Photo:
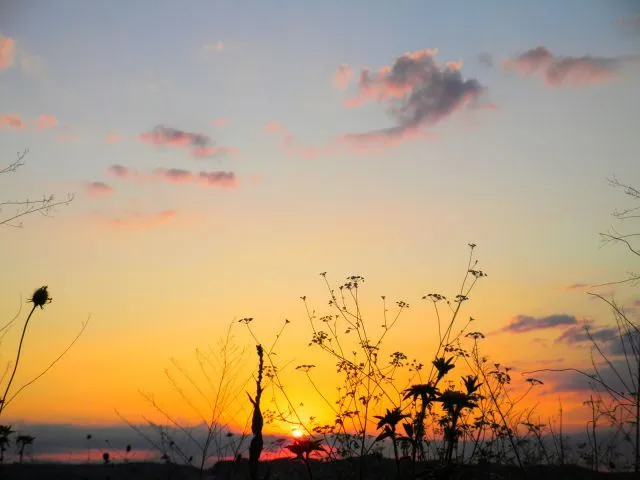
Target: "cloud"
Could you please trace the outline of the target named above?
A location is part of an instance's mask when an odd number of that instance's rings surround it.
[[[41,114],[38,118],[38,128],[43,129],[47,129],[52,128],[58,125],[58,121],[54,116],[46,114]]]
[[[396,128],[394,129],[385,129],[377,131],[353,134],[347,134],[339,137],[338,141],[344,145],[350,150],[357,152],[364,153],[396,146],[409,139],[427,139],[432,140],[438,138],[437,134],[416,129],[406,129]]]
[[[237,150],[229,147],[215,147],[212,140],[209,136],[202,134],[189,132],[161,125],[157,125],[153,130],[144,133],[140,135],[140,140],[145,143],[163,146],[172,146],[190,149],[191,155],[195,157],[210,157],[226,153],[232,153]]]
[[[573,283],[575,284],[566,285],[562,287],[565,290],[584,290],[591,287],[591,285],[587,283]]]
[[[588,328],[588,325],[582,325],[578,326],[574,326],[568,329],[559,336],[555,341],[557,343],[565,343],[571,345],[587,342],[591,343],[589,335],[597,342],[609,342],[613,340],[618,333],[617,328],[610,327],[604,328]]]
[[[117,178],[130,178],[137,177],[138,175],[137,171],[118,164],[113,164],[107,168],[107,172],[111,175]]]
[[[56,141],[60,142],[61,143],[72,143],[77,141],[80,139],[79,135],[72,133],[64,133],[66,134],[61,134],[56,136]]]
[[[224,50],[225,49],[225,45],[223,41],[216,41],[216,42],[204,45],[203,50],[207,52],[220,52]]]
[[[631,378],[630,371],[626,362],[622,359],[614,359],[608,363],[601,363],[598,367],[599,375],[603,382],[613,390],[619,392],[627,392],[631,389],[635,379]],[[595,388],[598,391],[603,391],[603,387],[598,383],[590,378],[576,371],[564,371],[553,373],[551,379],[553,386],[549,393],[568,392],[579,392],[590,391]],[[596,372],[592,368],[583,370],[589,375],[593,375]]]
[[[487,67],[492,68],[494,64],[493,55],[490,53],[484,52],[477,54],[477,58],[478,62]]]
[[[573,346],[583,344],[590,346],[595,342],[605,355],[616,356],[621,356],[640,349],[640,333],[635,330],[624,331],[621,333],[616,326],[600,327],[593,327],[587,323],[585,325],[572,327],[567,330],[555,340],[555,343],[562,343]]]
[[[273,121],[269,121],[264,127],[264,131],[272,135],[280,138],[280,146],[289,156],[297,156],[309,159],[313,159],[319,156],[334,153],[336,150],[336,146],[331,144],[320,146],[301,145],[296,142],[293,134],[283,124]]]
[[[28,76],[35,77],[42,75],[44,71],[44,68],[42,58],[38,55],[25,52],[21,50],[20,53],[20,66],[22,73]]]
[[[524,315],[519,315],[511,319],[508,325],[501,330],[502,332],[520,333],[524,333],[536,330],[546,329],[564,325],[574,325],[578,322],[575,316],[563,314],[556,314],[542,317],[535,317]]]
[[[109,218],[108,221],[112,226],[123,228],[138,228],[142,229],[154,227],[158,225],[166,223],[175,217],[178,213],[174,210],[165,210],[158,213],[150,213],[128,212],[117,218]]]
[[[24,129],[24,124],[19,114],[6,114],[4,115],[0,115],[0,128],[20,129]]]
[[[157,169],[153,172],[155,177],[169,183],[196,183],[208,187],[233,188],[237,186],[237,179],[234,172],[226,171],[214,171],[208,172],[202,171],[196,174],[187,170],[179,169]]]
[[[117,164],[108,167],[107,171],[109,175],[119,179],[168,183],[179,184],[199,184],[206,187],[233,188],[237,186],[238,180],[234,172],[230,171],[202,171],[195,173],[188,170],[175,168],[167,169],[160,168],[156,169],[150,174],[142,174],[136,170]]]
[[[6,37],[0,34],[0,71],[9,68],[13,66],[15,57],[16,43],[14,39]]]
[[[400,140],[416,136],[416,132],[423,128],[435,125],[463,107],[472,105],[479,106],[478,101],[486,89],[476,79],[463,79],[460,69],[462,62],[450,62],[441,68],[433,59],[438,50],[423,50],[404,54],[396,58],[392,66],[384,66],[374,73],[368,69],[362,69],[358,82],[358,94],[345,100],[345,107],[356,107],[368,102],[375,101],[385,105],[390,115],[396,121],[396,126],[362,134],[349,134],[353,137],[360,135],[362,140],[372,139],[376,141],[385,136]]]
[[[228,125],[230,122],[230,120],[226,118],[220,118],[218,119],[214,119],[210,122],[212,126],[218,127]]]
[[[636,15],[634,16],[623,17],[616,20],[617,24],[631,29],[640,32],[640,15]]]
[[[610,80],[616,76],[624,65],[632,61],[636,61],[639,57],[616,57],[610,58],[586,56],[579,57],[565,56],[555,56],[550,50],[543,46],[538,46],[506,61],[503,66],[506,72],[514,72],[523,76],[539,75],[547,86],[553,87],[570,86],[587,86]]]
[[[114,192],[114,188],[110,186],[103,182],[99,182],[91,182],[87,183],[87,191],[90,196],[103,196],[112,194]]]
[[[209,158],[220,155],[237,155],[238,153],[237,149],[230,147],[202,146],[204,147],[194,147],[190,152],[192,157],[197,158]]]
[[[119,143],[120,142],[124,141],[124,139],[120,134],[116,133],[110,133],[105,136],[105,142],[111,144]]]
[[[333,82],[336,88],[343,90],[347,88],[353,77],[354,73],[350,66],[346,64],[341,64],[333,75]]]

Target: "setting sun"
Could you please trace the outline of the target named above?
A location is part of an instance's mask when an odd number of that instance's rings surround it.
[[[304,436],[304,432],[301,428],[297,427],[292,430],[291,435],[295,438],[300,438]]]

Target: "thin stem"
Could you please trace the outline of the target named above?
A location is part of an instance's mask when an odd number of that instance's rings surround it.
[[[22,346],[26,331],[28,325],[31,317],[36,308],[36,304],[35,302],[26,320],[22,333],[20,341],[15,364],[10,378],[2,398],[2,403],[0,403],[0,416],[4,408],[6,399],[17,369],[20,358]]]

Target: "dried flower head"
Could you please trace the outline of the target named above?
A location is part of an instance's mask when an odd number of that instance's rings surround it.
[[[29,301],[35,305],[33,306],[39,307],[42,309],[45,304],[49,303],[53,300],[49,295],[47,288],[47,286],[42,286],[34,292],[30,300]]]

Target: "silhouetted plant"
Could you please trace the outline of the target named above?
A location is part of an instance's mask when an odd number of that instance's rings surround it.
[[[36,437],[29,435],[19,435],[16,439],[16,445],[18,449],[19,461],[21,465],[23,462],[24,452],[26,445],[32,445]]]
[[[28,302],[33,304],[23,327],[13,368],[2,397],[0,399],[0,416],[13,400],[25,389],[34,383],[50,370],[56,363],[62,359],[78,340],[88,325],[89,319],[81,324],[81,328],[79,332],[61,354],[36,376],[24,384],[9,396],[9,393],[21,358],[22,348],[27,328],[34,313],[39,306],[42,311],[43,307],[52,301],[46,285],[36,290]],[[13,319],[0,328],[0,332],[3,336],[19,316],[19,312]],[[0,381],[4,380],[4,374]]]
[[[231,431],[231,423],[243,423],[237,420],[238,415],[245,412],[238,401],[249,378],[245,379],[241,373],[244,363],[245,350],[237,347],[233,334],[233,325],[230,324],[218,341],[215,347],[211,346],[206,350],[196,349],[195,354],[198,365],[198,376],[188,370],[172,359],[173,370],[165,369],[165,375],[180,399],[197,417],[205,429],[204,438],[193,427],[180,420],[160,404],[152,394],[140,392],[142,396],[153,409],[161,415],[172,428],[146,420],[148,425],[156,434],[148,434],[118,413],[121,419],[153,448],[173,463],[192,465],[195,461],[202,479],[205,475],[207,464],[213,457],[219,461],[229,457],[235,457],[243,446],[247,438],[247,431],[243,430],[236,436]],[[191,448],[197,449],[195,460]]]
[[[59,206],[68,206],[74,199],[74,194],[68,194],[67,199],[62,201],[57,201],[54,195],[45,195],[41,200],[33,200],[29,199],[20,201],[0,201],[0,212],[7,207],[12,207],[16,209],[13,213],[0,218],[0,226],[21,227],[23,223],[15,223],[15,221],[21,218],[32,214],[39,213],[48,216]],[[25,149],[23,152],[19,152],[15,161],[4,167],[0,167],[0,175],[7,174],[15,172],[24,165],[24,160],[29,151]]]
[[[4,464],[4,454],[8,447],[10,443],[10,436],[15,432],[11,426],[5,425],[0,425],[0,464]]]
[[[410,416],[407,414],[402,414],[400,408],[396,407],[392,410],[387,409],[385,415],[381,416],[373,416],[379,419],[377,426],[378,429],[384,429],[376,438],[376,441],[380,441],[386,438],[390,438],[391,439],[396,467],[396,472],[399,477],[400,473],[400,461],[397,442],[396,432],[397,424]]]
[[[29,322],[33,314],[37,307],[44,308],[44,305],[49,303],[53,300],[49,296],[47,286],[43,286],[36,290],[29,301],[34,305],[28,315],[23,328],[12,373],[9,379],[2,397],[0,400],[0,415],[1,415],[8,402],[7,396],[9,392],[19,364],[24,339]]]
[[[249,451],[249,458],[250,476],[251,480],[258,480],[258,468],[260,457],[263,447],[263,443],[262,430],[264,423],[260,404],[263,391],[262,381],[264,370],[264,353],[262,345],[258,344],[256,348],[259,361],[258,364],[258,373],[256,379],[256,393],[254,398],[248,392],[247,394],[253,407],[252,424],[252,428],[253,437],[250,444]]]
[[[323,440],[319,439],[312,439],[296,439],[292,444],[285,447],[286,448],[296,455],[296,458],[303,460],[306,467],[309,479],[313,479],[310,463],[310,457],[313,452],[325,452],[324,448],[321,445]]]

